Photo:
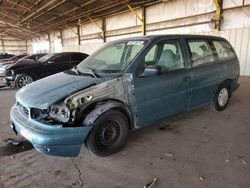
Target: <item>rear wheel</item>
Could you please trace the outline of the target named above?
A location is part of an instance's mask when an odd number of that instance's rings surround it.
[[[33,82],[34,80],[34,79],[31,75],[25,74],[20,74],[22,75],[18,75],[16,79],[15,83],[18,88],[21,88]]]
[[[121,149],[122,149],[124,145],[128,135],[129,130],[127,117],[121,112],[117,110],[109,110],[102,115],[94,122],[94,126],[87,140],[87,146],[95,155],[100,156],[107,156],[117,152]]]
[[[226,107],[228,104],[230,95],[229,90],[229,85],[226,83],[225,83],[221,85],[216,92],[214,100],[212,104],[211,105],[212,109],[216,110],[217,111],[223,111]]]

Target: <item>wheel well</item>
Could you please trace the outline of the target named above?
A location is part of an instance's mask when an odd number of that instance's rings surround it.
[[[91,104],[86,108],[82,110],[79,110],[77,115],[76,116],[82,118],[78,118],[78,123],[83,122],[86,117],[95,109],[96,109],[101,106],[108,103],[119,103],[122,105],[111,107],[111,108],[106,110],[105,112],[112,109],[115,109],[121,112],[127,117],[129,124],[129,129],[132,130],[134,126],[133,117],[131,111],[127,105],[122,102],[118,100],[113,100],[113,99],[111,100],[99,101]]]
[[[19,76],[23,75],[27,75],[31,76],[34,80],[35,81],[36,80],[36,76],[35,75],[31,73],[24,72],[20,74],[18,74]]]
[[[228,85],[229,89],[228,87],[229,91],[229,97],[233,96],[232,95],[232,91],[233,93],[232,88],[232,82],[234,82],[230,79],[226,79],[228,80],[224,80],[222,84],[224,84]]]

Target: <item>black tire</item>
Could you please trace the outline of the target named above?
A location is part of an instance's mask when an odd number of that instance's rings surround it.
[[[21,88],[31,83],[35,80],[31,75],[25,74],[19,74],[21,75],[17,75],[17,77],[15,81],[15,85],[19,88]]]
[[[117,152],[122,149],[125,144],[129,131],[129,127],[127,117],[121,112],[117,110],[109,110],[103,114],[95,121],[93,126],[94,126],[90,134],[87,139],[86,143],[87,147],[91,152],[100,157],[108,156]]]
[[[212,110],[219,111],[223,111],[227,106],[229,102],[230,96],[229,84],[227,83],[223,83],[218,89],[215,94],[214,100],[213,101],[211,105]]]

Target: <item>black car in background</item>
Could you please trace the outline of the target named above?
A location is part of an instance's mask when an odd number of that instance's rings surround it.
[[[87,57],[88,57],[88,55],[84,53],[76,52],[64,52],[62,53],[51,53],[44,56],[37,60],[37,61],[26,59],[21,60],[6,69],[5,76],[5,82],[8,87],[12,83],[10,82],[15,82],[15,87],[16,85],[19,89],[34,81],[53,74],[67,70],[68,70],[74,67]]]
[[[37,61],[37,60],[47,54],[45,53],[37,53],[39,54],[25,55],[13,56],[12,58],[8,59],[6,59],[0,60],[0,77],[4,77],[5,76],[5,72],[8,67],[17,62],[21,61],[25,59],[29,59]]]

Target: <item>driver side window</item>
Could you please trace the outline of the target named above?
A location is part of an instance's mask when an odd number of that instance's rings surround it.
[[[166,72],[174,70],[181,69],[185,67],[184,64],[183,56],[179,40],[174,40],[170,39],[172,40],[167,40],[161,41],[154,45],[148,52],[145,57],[143,62],[138,66],[137,71],[138,75],[142,75],[145,68],[151,66],[149,67],[154,67],[158,69],[160,74],[166,73]]]

